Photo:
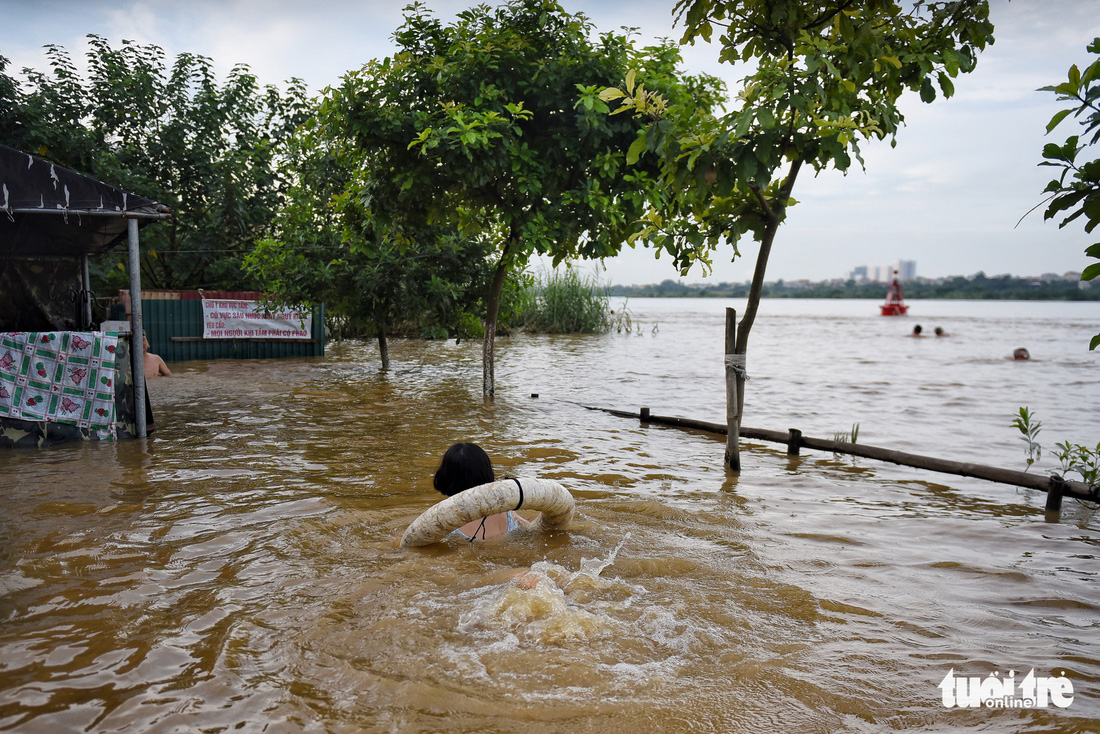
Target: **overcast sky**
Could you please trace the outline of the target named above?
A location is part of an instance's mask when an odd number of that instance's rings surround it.
[[[1042,199],[1042,192],[1054,169],[1038,168],[1044,142],[1061,141],[1071,133],[1069,120],[1047,138],[1044,125],[1059,108],[1052,95],[1035,90],[1063,80],[1070,65],[1086,66],[1091,60],[1085,46],[1100,34],[1100,0],[991,0],[996,43],[981,55],[976,72],[955,79],[956,96],[926,106],[911,94],[901,104],[907,120],[894,150],[884,143],[864,146],[865,172],[855,168],[846,177],[831,171],[815,179],[804,173],[793,194],[798,201],[778,235],[768,271],[769,278],[821,280],[845,276],[858,265],[887,265],[899,259],[916,260],[918,276],[993,274],[1034,275],[1082,270],[1088,262],[1082,251],[1095,240],[1076,223],[1063,229],[1043,220],[1041,209],[1016,222]],[[345,71],[393,53],[392,34],[402,21],[401,0],[295,0],[140,0],[0,0],[0,54],[11,60],[10,73],[28,66],[45,70],[44,44],[61,44],[77,60],[84,58],[87,34],[103,35],[115,47],[124,39],[159,45],[171,56],[185,51],[211,56],[222,78],[234,64],[246,63],[263,83],[279,84],[296,75],[316,91],[336,82]],[[635,26],[643,40],[681,35],[672,23],[672,0],[561,0],[566,10],[585,12],[599,32]],[[647,283],[678,277],[667,257],[656,261],[650,250],[627,251],[609,262],[604,278],[618,284]],[[701,44],[684,49],[686,69],[718,74],[735,90],[743,71],[717,62],[717,47]],[[744,242],[742,257],[731,263],[728,248],[717,251],[711,282],[749,280],[755,260],[756,244]],[[424,3],[446,21],[473,2],[428,0]],[[690,283],[704,279],[698,267],[686,278]]]

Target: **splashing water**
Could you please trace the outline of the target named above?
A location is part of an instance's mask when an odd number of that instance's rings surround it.
[[[535,562],[529,570],[517,572],[506,584],[475,590],[476,601],[468,612],[460,617],[460,630],[474,635],[486,631],[494,633],[507,632],[522,643],[535,643],[543,645],[561,645],[598,638],[618,626],[609,597],[616,598],[622,594],[610,593],[624,585],[620,582],[601,578],[601,573],[615,562],[617,556],[629,538],[628,533],[605,558],[582,558],[579,570],[573,571],[548,561]],[[631,594],[644,593],[643,587],[631,587],[626,591],[628,600]]]

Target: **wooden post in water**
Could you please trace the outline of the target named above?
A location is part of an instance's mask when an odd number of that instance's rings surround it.
[[[726,313],[725,348],[724,353],[727,411],[726,415],[727,429],[727,438],[725,456],[725,464],[733,471],[739,472],[741,468],[739,452],[739,438],[742,413],[739,397],[740,377],[736,368],[739,363],[743,370],[743,357],[739,360],[739,355],[736,355],[736,310],[727,306]]]
[[[789,430],[790,437],[787,446],[787,455],[792,456],[799,456],[802,443],[802,433],[799,429],[791,428]]]
[[[1055,475],[1051,475],[1045,506],[1045,511],[1048,517],[1056,520],[1060,513],[1063,497],[1065,490],[1065,483],[1062,477]]]

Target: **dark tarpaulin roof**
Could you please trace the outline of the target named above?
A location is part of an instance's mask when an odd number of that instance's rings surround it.
[[[127,215],[135,217],[143,224],[167,216],[171,210],[157,202],[119,189],[89,177],[4,145],[0,145],[0,257],[25,256],[73,256],[102,254],[127,237]]]

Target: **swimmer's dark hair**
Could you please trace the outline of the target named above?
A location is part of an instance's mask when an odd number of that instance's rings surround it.
[[[448,497],[470,488],[495,481],[495,477],[490,458],[482,448],[476,444],[463,442],[452,445],[445,453],[433,479],[434,488]]]

